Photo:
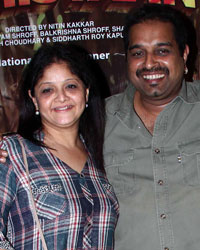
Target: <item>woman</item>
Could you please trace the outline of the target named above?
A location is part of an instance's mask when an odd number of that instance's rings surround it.
[[[40,225],[47,248],[52,250],[77,249],[113,249],[114,231],[118,216],[118,204],[112,188],[106,179],[103,164],[102,148],[104,129],[104,108],[93,75],[89,69],[89,60],[81,49],[73,45],[56,44],[43,46],[38,50],[24,72],[22,78],[20,92],[20,114],[18,134],[3,137],[2,148],[8,152],[6,163],[0,165],[0,240],[0,249],[25,249],[30,250],[42,249],[42,235],[37,230]],[[39,221],[38,227],[33,211],[34,203]],[[29,179],[24,166],[27,157],[28,163]],[[21,157],[24,146],[26,157]],[[31,205],[31,193],[34,200]],[[30,180],[30,187],[27,185]]]

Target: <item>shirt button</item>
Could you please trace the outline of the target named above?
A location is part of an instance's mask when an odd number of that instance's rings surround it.
[[[182,160],[181,156],[176,157],[178,158],[178,162],[181,163]]]
[[[159,149],[155,149],[155,153],[158,154],[160,153],[160,150]]]
[[[160,216],[162,219],[166,219],[166,215],[165,214],[161,214]]]
[[[84,174],[82,172],[80,175],[81,178],[84,178]]]
[[[159,180],[158,183],[161,187],[164,183],[164,181],[163,180]]]

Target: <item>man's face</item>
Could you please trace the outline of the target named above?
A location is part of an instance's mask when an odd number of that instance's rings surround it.
[[[140,93],[143,98],[153,101],[158,101],[163,104],[167,103],[173,99],[178,93],[180,89],[184,72],[184,65],[186,61],[189,50],[187,45],[182,58],[179,51],[178,45],[175,39],[173,31],[173,27],[171,23],[163,22],[156,20],[148,20],[148,21],[132,26],[129,33],[129,47],[127,52],[128,70],[129,78],[135,87]]]

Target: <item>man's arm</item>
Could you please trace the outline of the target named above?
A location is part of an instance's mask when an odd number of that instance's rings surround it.
[[[5,163],[6,162],[6,158],[8,155],[7,151],[6,151],[2,149],[1,150],[1,145],[0,148],[0,163]],[[0,135],[0,143],[2,141],[3,137],[4,136]]]

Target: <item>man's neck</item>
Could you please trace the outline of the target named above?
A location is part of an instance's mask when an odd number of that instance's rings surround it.
[[[165,107],[169,102],[165,103],[159,102],[153,102],[143,99],[138,91],[136,91],[134,97],[134,107],[135,111],[143,123],[144,125],[151,134],[153,134],[154,126],[157,117],[160,113]]]

